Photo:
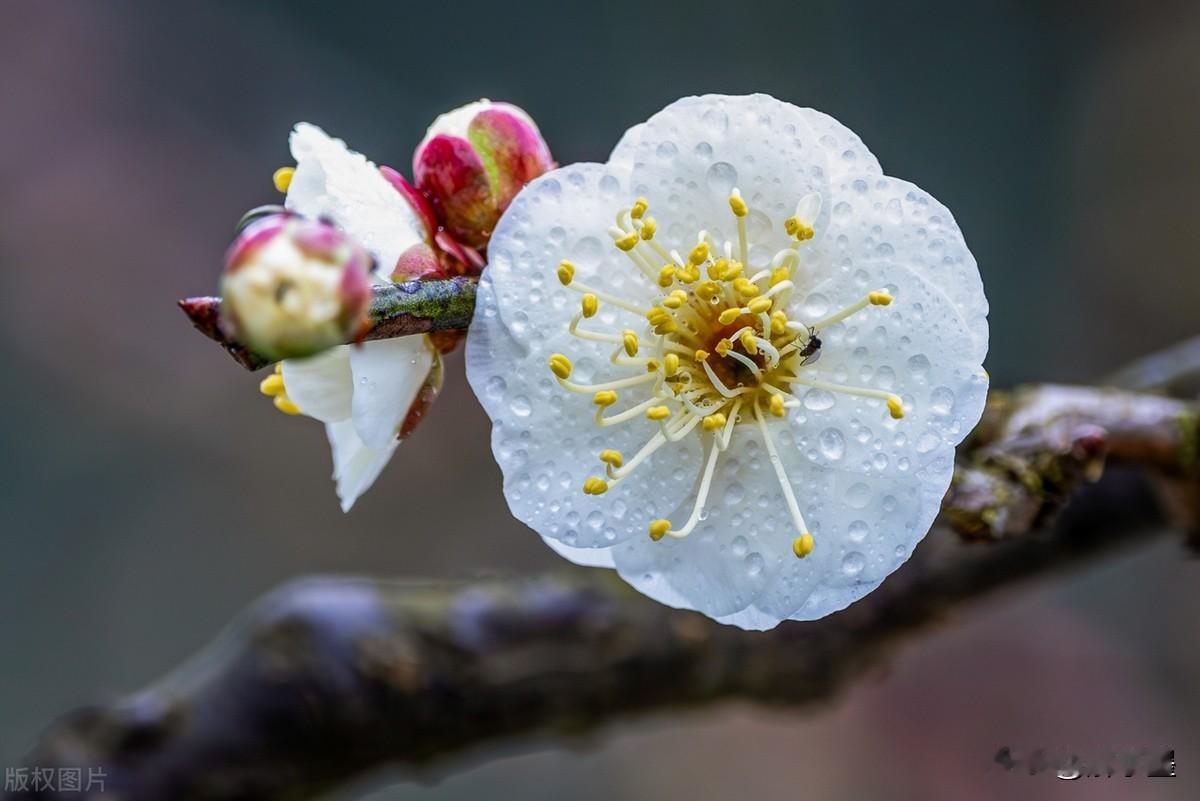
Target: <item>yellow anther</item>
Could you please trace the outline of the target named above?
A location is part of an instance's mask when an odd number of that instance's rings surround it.
[[[699,266],[709,259],[709,248],[707,242],[700,242],[689,252],[689,263],[694,266]]]
[[[716,280],[720,280],[724,277],[726,270],[730,267],[728,260],[724,259],[718,259],[709,266],[707,272],[710,278]]]
[[[669,314],[665,309],[658,307],[653,307],[646,313],[645,317],[652,325],[657,326],[671,319]]]
[[[735,216],[740,217],[745,217],[748,213],[748,206],[740,194],[735,192],[729,196],[729,204],[731,209]]]
[[[651,359],[647,360],[646,369],[648,373],[653,373],[658,371],[661,365],[655,360]]]
[[[560,261],[557,271],[557,275],[560,282],[565,286],[569,286],[573,280],[576,269],[573,263],[567,260]]]
[[[711,415],[705,416],[702,420],[702,429],[710,432],[722,429],[727,424],[727,419],[725,415],[721,413],[716,413]]]
[[[772,299],[768,298],[756,298],[749,303],[747,307],[751,313],[757,314],[766,312],[772,307],[773,303]]]
[[[620,250],[628,252],[632,250],[638,243],[640,238],[638,233],[636,231],[625,234],[626,235],[615,240],[615,244]]]
[[[680,359],[678,355],[674,353],[670,353],[665,356],[663,365],[665,374],[667,376],[672,376],[677,373],[680,365]]]
[[[620,451],[611,449],[605,449],[600,452],[599,457],[600,461],[609,465],[615,468],[620,468],[623,464],[623,457]]]
[[[814,230],[810,226],[806,224],[798,217],[794,216],[785,219],[784,226],[786,232],[800,241],[804,241],[813,238],[814,234]]]
[[[733,346],[732,341],[726,338],[723,338],[717,342],[715,346],[715,350],[717,354],[723,357],[726,356]]]
[[[786,413],[785,403],[782,395],[772,395],[769,402],[769,410],[771,414],[777,417],[784,417]]]
[[[265,395],[274,397],[283,394],[285,390],[284,382],[281,375],[277,373],[272,374],[263,379],[259,386],[260,392]]]
[[[887,401],[887,406],[890,416],[894,419],[902,419],[905,415],[905,411],[901,399],[897,396],[892,395]]]
[[[624,349],[628,356],[633,357],[637,355],[639,347],[639,343],[638,338],[635,332],[631,330],[625,330],[622,334],[622,340]]]
[[[642,239],[647,241],[651,240],[657,231],[657,221],[652,217],[646,217],[639,231],[639,233]]]
[[[790,268],[786,267],[777,267],[772,272],[769,281],[769,285],[773,286],[786,280],[790,280],[791,276]]]
[[[656,406],[646,410],[646,417],[651,420],[656,421],[665,420],[671,416],[671,411],[669,407],[665,406]]]
[[[641,219],[644,215],[648,208],[648,201],[643,197],[638,197],[631,208],[630,214],[633,219]]]
[[[549,357],[548,363],[551,370],[557,377],[564,380],[568,378],[572,371],[572,363],[566,356],[560,353],[555,353]]]
[[[735,279],[733,283],[734,288],[741,296],[749,298],[758,295],[761,291],[757,285],[743,277]]]
[[[786,313],[782,310],[777,310],[771,314],[771,333],[774,335],[780,335],[786,332],[788,319]]]
[[[671,524],[669,520],[663,519],[659,519],[650,523],[649,528],[649,535],[652,540],[657,541],[661,540],[671,528]]]
[[[593,403],[602,408],[610,406],[617,402],[618,396],[616,392],[612,390],[600,390],[595,393],[593,397]]]
[[[664,265],[659,272],[658,281],[659,286],[663,288],[669,287],[673,281],[676,275],[676,268],[672,265]]]
[[[655,326],[653,330],[655,334],[660,335],[674,333],[679,330],[677,323],[673,320],[669,319]]]
[[[714,298],[719,297],[722,293],[720,285],[711,280],[707,280],[698,285],[694,291],[696,296],[702,300],[710,301]]]
[[[723,280],[732,281],[742,274],[744,266],[741,262],[735,261],[731,261],[723,272]]]
[[[276,408],[283,413],[290,415],[298,415],[302,413],[297,405],[289,399],[285,393],[274,397],[273,402]]]
[[[690,265],[685,268],[676,269],[676,277],[681,283],[688,284],[695,283],[700,277],[700,272],[698,268]]]
[[[275,188],[282,193],[287,193],[295,174],[295,167],[285,166],[275,170],[272,176],[272,180]]]
[[[274,366],[274,373],[282,375],[282,362],[277,362]]]
[[[704,362],[709,358],[710,354],[706,351],[702,349],[695,350],[694,357],[695,361],[700,362]]]
[[[758,352],[758,346],[751,331],[744,331],[740,336],[739,340],[744,350],[751,355],[756,355]]]
[[[792,545],[793,552],[797,558],[804,558],[812,552],[816,543],[811,533],[806,532],[795,538]]]
[[[591,495],[600,495],[605,493],[609,487],[608,482],[598,477],[593,476],[586,479],[583,485],[583,493]]]
[[[735,321],[742,313],[741,308],[736,307],[732,307],[721,312],[717,320],[723,325],[728,325]]]
[[[681,298],[677,293],[672,293],[661,300],[661,305],[666,308],[671,309],[680,309],[686,300],[686,293]]]
[[[882,290],[878,291],[873,291],[868,294],[868,300],[873,305],[885,306],[890,305],[893,300],[892,295],[886,291]]]
[[[589,318],[595,315],[598,310],[598,299],[594,294],[588,293],[581,298],[581,306],[583,317]]]

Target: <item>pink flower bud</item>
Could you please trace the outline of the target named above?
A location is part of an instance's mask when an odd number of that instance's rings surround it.
[[[482,250],[501,215],[515,196],[526,184],[555,166],[547,146],[532,119],[521,109],[510,104],[481,100],[440,116],[435,121],[414,154],[414,175],[417,188],[430,199],[447,232],[463,245]]]
[[[260,217],[244,226],[227,252],[225,270],[222,279],[222,319],[239,341],[265,356],[276,359],[306,356],[345,342],[362,329],[372,295],[368,278],[373,262],[368,252],[331,224],[283,212]]]

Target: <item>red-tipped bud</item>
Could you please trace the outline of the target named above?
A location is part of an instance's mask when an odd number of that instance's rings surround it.
[[[414,177],[417,188],[431,200],[446,230],[460,243],[479,250],[484,248],[501,215],[515,196],[526,184],[555,166],[547,146],[532,119],[521,109],[510,104],[481,100],[437,117],[414,154]]]
[[[263,216],[243,227],[227,253],[222,283],[222,318],[238,341],[273,360],[311,355],[349,340],[364,326],[371,296],[369,277],[373,261],[365,249],[329,223],[284,212]]]

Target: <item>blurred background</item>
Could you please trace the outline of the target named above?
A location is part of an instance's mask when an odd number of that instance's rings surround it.
[[[276,413],[251,376],[187,325],[174,300],[215,290],[220,259],[242,210],[277,199],[269,176],[288,160],[286,137],[295,120],[312,120],[378,161],[408,171],[412,150],[435,114],[482,96],[518,102],[537,119],[559,162],[602,160],[625,129],[685,93],[761,91],[833,114],[861,135],[889,173],[918,182],[953,209],[979,262],[992,305],[991,371],[996,384],[1096,380],[1129,358],[1195,334],[1200,286],[1194,204],[1200,188],[1200,10],[1196,2],[709,2],[454,2],[0,2],[0,356],[5,414],[0,422],[0,764],[14,765],[47,722],[70,707],[131,691],[160,676],[208,641],[240,607],[284,580],[314,571],[462,577],[555,568],[560,560],[507,514],[483,416],[452,357],[444,397],[349,517],[338,511],[322,426]],[[963,613],[827,708],[804,716],[741,705],[615,724],[587,741],[486,753],[437,783],[379,775],[337,798],[436,799],[844,799],[1195,799],[1200,789],[1200,684],[1196,573],[1174,541],[999,598]],[[1004,773],[990,763],[997,747],[1175,747],[1182,772],[1176,780],[1095,780],[1087,785]]]

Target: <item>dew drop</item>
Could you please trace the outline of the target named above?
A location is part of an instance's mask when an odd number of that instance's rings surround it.
[[[588,526],[594,530],[599,530],[604,522],[604,515],[598,511],[593,511],[588,516],[586,520]]]
[[[761,554],[755,552],[747,555],[744,560],[747,574],[752,577],[760,574],[764,568],[765,562]]]
[[[868,534],[870,529],[869,524],[861,520],[855,520],[849,525],[847,533],[849,538],[855,542],[862,542]]]
[[[929,359],[923,354],[917,354],[907,359],[907,365],[910,372],[914,377],[921,378],[926,378],[931,366]]]
[[[712,193],[721,197],[727,197],[736,185],[738,176],[736,168],[727,162],[720,161],[713,164],[706,170],[706,184]]]
[[[825,390],[814,389],[810,389],[805,395],[803,399],[804,406],[811,411],[820,411],[829,409],[834,405],[835,399],[832,393]]]
[[[678,149],[674,142],[668,141],[663,141],[656,147],[656,155],[662,159],[672,159],[677,155]]]
[[[930,406],[932,411],[937,414],[947,415],[951,413],[955,400],[955,393],[947,387],[941,386],[935,389],[931,394],[930,399]]]
[[[845,440],[841,431],[835,428],[827,428],[819,433],[818,441],[821,454],[828,459],[836,461],[843,457],[845,450]]]
[[[734,538],[731,543],[731,550],[733,554],[740,557],[745,555],[748,551],[749,544],[746,538],[740,535]]]
[[[842,561],[842,570],[845,575],[850,576],[858,575],[864,569],[866,562],[866,557],[861,553],[856,551],[846,554]]]
[[[507,385],[504,378],[498,375],[488,378],[485,384],[485,393],[491,398],[495,399],[501,397],[507,389]]]
[[[870,489],[865,483],[859,482],[852,485],[847,491],[845,497],[845,501],[850,507],[858,509],[864,508],[869,503],[871,495]]]
[[[518,395],[510,401],[511,412],[519,417],[526,417],[531,413],[532,409],[529,399],[523,395]]]
[[[734,506],[740,504],[743,500],[745,496],[745,489],[740,483],[734,482],[726,488],[724,496],[724,503],[728,506]]]

